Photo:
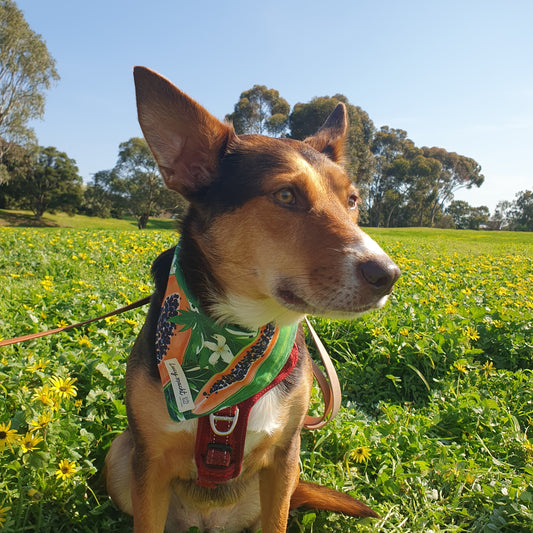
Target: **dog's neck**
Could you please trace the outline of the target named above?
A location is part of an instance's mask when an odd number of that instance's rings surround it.
[[[180,238],[180,265],[186,282],[190,290],[204,311],[209,314],[213,305],[224,298],[224,292],[216,279],[211,272],[211,268],[196,241],[188,235],[190,234],[185,230]]]

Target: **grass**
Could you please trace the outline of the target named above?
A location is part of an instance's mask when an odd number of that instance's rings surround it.
[[[55,214],[45,214],[40,221],[37,221],[31,211],[20,211],[0,209],[0,226],[25,227],[35,227],[52,228],[57,227],[77,229],[84,229],[103,230],[107,229],[118,230],[128,230],[137,229],[137,220],[132,217],[126,217],[122,219],[92,217],[81,215],[71,216],[65,213],[59,212]],[[176,221],[171,219],[157,218],[150,218],[146,229],[165,230],[173,230],[176,226]]]
[[[495,233],[411,229],[369,230],[398,263],[404,272],[387,307],[354,322],[314,319],[315,326],[336,362],[344,394],[340,416],[322,431],[303,433],[301,459],[302,477],[346,491],[371,505],[383,518],[359,521],[322,512],[300,511],[291,514],[289,532],[533,532],[533,402],[531,394],[533,387],[533,266],[533,234]],[[126,355],[143,321],[145,310],[136,311],[60,335],[0,349],[0,438],[0,515],[3,531],[76,532],[131,531],[131,519],[121,514],[106,497],[99,478],[110,440],[127,425],[123,394]],[[71,219],[79,227],[0,227],[0,334],[5,338],[54,327],[107,312],[150,293],[149,265],[156,255],[176,241],[175,233],[165,230],[144,231],[90,226],[99,219]],[[57,225],[69,220],[55,219]]]

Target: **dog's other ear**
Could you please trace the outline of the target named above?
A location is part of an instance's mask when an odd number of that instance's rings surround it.
[[[208,113],[205,109],[178,89],[169,81],[153,71],[144,67],[134,67],[134,74],[139,122],[145,138],[156,160],[167,187],[177,191],[190,200],[197,191],[210,184],[215,177],[219,160],[223,153],[233,130]]]
[[[323,153],[335,162],[339,163],[343,160],[345,139],[348,127],[347,109],[344,103],[339,103],[327,119],[320,129],[314,136],[308,138],[303,141],[309,144],[318,151]]]

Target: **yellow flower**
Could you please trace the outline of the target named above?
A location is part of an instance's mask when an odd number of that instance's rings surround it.
[[[468,373],[468,369],[466,367],[464,359],[459,361],[455,362],[453,366],[457,369],[456,370],[462,373]]]
[[[20,436],[15,429],[11,429],[11,420],[6,424],[0,424],[0,451],[4,450],[6,443],[12,452],[13,450],[12,445],[18,443]]]
[[[47,365],[48,365],[48,361],[47,361],[43,359],[39,359],[38,361],[33,363],[27,367],[26,371],[33,373],[37,371],[44,371]]]
[[[43,441],[43,437],[34,434],[28,431],[21,441],[21,447],[24,453],[34,450],[41,441]]]
[[[446,314],[454,314],[457,312],[457,308],[455,303],[451,303],[446,306],[445,311]]]
[[[403,327],[399,329],[400,336],[401,335],[407,337],[409,334],[409,328],[405,327]]]
[[[370,448],[365,446],[360,446],[356,448],[350,453],[350,456],[355,462],[360,463],[367,462],[370,457],[371,453],[370,452]]]
[[[472,340],[477,340],[480,338],[479,334],[475,328],[469,326],[464,329],[463,330],[463,335],[468,338]]]
[[[53,401],[52,394],[48,386],[48,385],[44,384],[41,388],[36,388],[32,399],[40,401],[44,405],[53,405]]]
[[[92,346],[91,342],[88,337],[84,335],[78,340],[78,344],[81,346],[91,347]]]
[[[494,367],[493,362],[488,361],[483,365],[482,370],[483,373],[486,378],[490,377],[490,376],[494,371]]]
[[[76,463],[68,461],[67,459],[62,459],[64,460],[60,461],[58,470],[56,470],[56,479],[60,479],[65,480],[71,477],[75,474],[76,470]]]
[[[527,438],[527,436],[524,436],[525,439],[524,444],[524,448],[528,459],[532,460],[533,458],[533,444]]]
[[[151,293],[152,290],[150,286],[146,284],[139,284],[138,287],[139,290],[144,293]]]
[[[76,396],[77,392],[77,389],[74,385],[76,378],[72,378],[68,377],[64,379],[59,377],[54,376],[50,378],[51,388],[51,392],[57,396],[61,399],[67,399]]]
[[[30,431],[36,431],[40,429],[44,429],[47,425],[52,419],[52,415],[50,413],[44,412],[38,416],[37,420],[30,421],[29,426],[30,424]]]
[[[45,276],[45,279],[41,281],[41,285],[44,290],[47,291],[52,291],[53,287],[53,278],[50,276]]]
[[[3,528],[3,524],[6,520],[6,514],[10,509],[10,507],[6,507],[0,506],[0,527]]]

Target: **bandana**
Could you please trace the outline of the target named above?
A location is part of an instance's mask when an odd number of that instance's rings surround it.
[[[297,325],[282,327],[270,323],[254,331],[231,325],[218,325],[202,311],[196,300],[187,287],[179,263],[179,246],[177,246],[169,275],[168,282],[156,329],[156,356],[168,411],[171,418],[177,422],[210,414],[248,399],[267,387],[281,371],[288,359],[294,344]]]

